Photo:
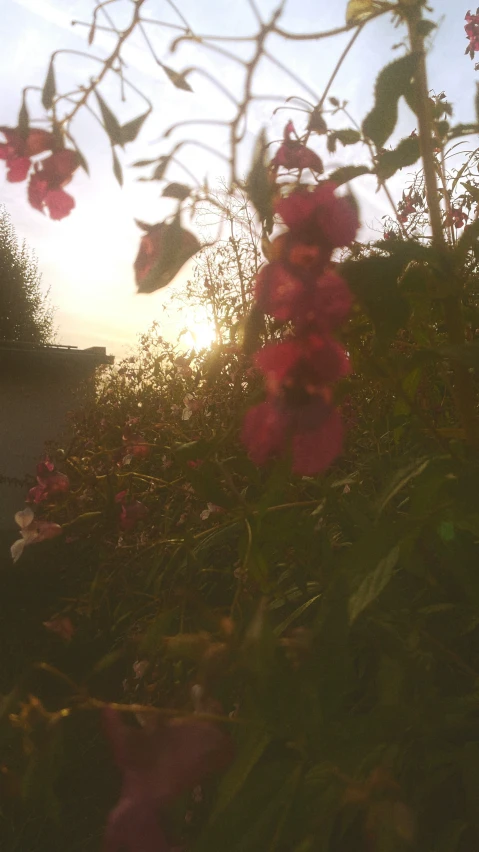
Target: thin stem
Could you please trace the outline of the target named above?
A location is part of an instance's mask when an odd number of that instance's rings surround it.
[[[315,102],[318,100],[318,96],[316,92],[309,87],[306,83],[285,65],[276,58],[276,57],[265,50],[263,53],[264,58],[268,59],[272,63],[287,75],[291,79],[305,90],[313,98]]]
[[[345,33],[359,27],[362,28],[365,22],[358,24],[350,24],[327,31],[312,33],[306,33],[302,34],[298,33],[291,33],[285,30],[275,27],[273,31],[276,34],[286,39],[291,40],[305,41],[310,40],[318,40],[331,37]],[[369,16],[368,22],[380,16],[393,9],[392,5],[390,8],[385,8],[374,13]]]
[[[416,104],[428,210],[434,246],[443,257],[445,269],[452,276],[442,224],[442,215],[436,177],[436,169],[434,153],[433,120],[429,96],[424,39],[421,29],[422,11],[420,6],[416,5],[408,12],[408,28],[412,53],[417,54],[417,65],[415,76]],[[466,366],[451,359],[454,377],[454,393],[458,412],[464,428],[467,442],[472,446],[477,444],[477,432],[475,418],[475,391],[473,379]],[[460,295],[452,294],[443,299],[444,317],[450,345],[463,345],[465,341],[465,328]]]
[[[69,114],[63,118],[62,123],[70,123],[81,107],[85,105],[89,97],[95,90],[104,78],[108,71],[111,70],[115,60],[119,57],[123,44],[129,37],[139,22],[140,16],[140,10],[145,0],[137,0],[134,9],[134,13],[130,25],[124,30],[119,38],[116,46],[112,53],[105,62],[104,66],[96,79],[92,80],[90,84],[85,90],[83,95]]]

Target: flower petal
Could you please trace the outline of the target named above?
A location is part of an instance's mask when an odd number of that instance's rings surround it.
[[[10,550],[12,558],[14,563],[16,563],[22,554],[26,543],[23,538],[21,538],[12,544]]]
[[[20,511],[15,514],[15,521],[21,529],[25,529],[31,524],[34,519],[34,512],[30,507],[26,507],[25,509]]]

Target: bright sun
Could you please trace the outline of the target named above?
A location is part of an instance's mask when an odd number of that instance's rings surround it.
[[[208,348],[214,343],[216,336],[213,322],[207,317],[195,313],[188,318],[188,324],[182,335],[182,342],[188,346],[192,346],[198,350]]]

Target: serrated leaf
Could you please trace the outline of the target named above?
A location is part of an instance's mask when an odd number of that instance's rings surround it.
[[[426,38],[433,30],[437,28],[437,24],[430,20],[425,19],[421,19],[421,20],[417,22],[416,29],[419,34],[423,37]]]
[[[336,149],[336,144],[338,140],[343,146],[352,145],[360,141],[361,137],[360,133],[358,131],[351,128],[347,128],[329,132],[327,142],[327,148],[330,153],[334,153]]]
[[[269,167],[266,156],[267,144],[265,129],[262,129],[257,140],[253,156],[252,166],[246,181],[246,190],[250,200],[256,209],[260,219],[265,224],[266,232],[271,233],[273,225],[273,191]]]
[[[186,185],[179,183],[173,182],[165,187],[162,194],[163,197],[167,197],[174,198],[180,200],[184,200],[191,194],[191,189]]]
[[[151,110],[150,108],[147,112],[128,122],[120,128],[121,145],[134,141],[137,137],[145,121],[150,114]]]
[[[52,57],[49,66],[42,92],[42,104],[46,110],[51,109],[56,93],[56,86],[54,66],[54,57]]]
[[[377,566],[371,574],[365,578],[349,602],[349,617],[351,623],[372,603],[376,600],[391,580],[393,573],[398,561],[400,550],[399,546],[395,546],[384,559],[380,560]]]
[[[123,184],[123,173],[122,168],[114,148],[112,148],[113,171],[116,178],[120,186],[124,185]]]
[[[361,165],[357,166],[350,166],[340,167],[329,175],[329,179],[338,186],[340,186],[360,176],[371,173],[369,167]]]
[[[448,134],[448,139],[452,139],[477,134],[479,131],[479,124],[470,123],[466,124],[464,123],[452,127]]]
[[[29,115],[26,103],[25,93],[24,93],[21,107],[19,112],[18,121],[18,130],[20,135],[23,139],[27,138],[30,128]]]
[[[116,117],[110,109],[98,91],[94,91],[99,105],[104,127],[112,145],[122,145],[122,129]]]
[[[397,122],[398,114],[398,103],[401,96],[410,96],[412,89],[411,83],[417,64],[417,56],[413,54],[407,54],[384,68],[378,76],[375,88],[375,103],[373,108],[364,120],[362,127],[364,135],[371,139],[378,148],[382,147],[393,132]],[[407,101],[411,104],[411,98]]]
[[[407,166],[413,165],[420,157],[420,152],[419,137],[410,137],[405,138],[400,141],[396,148],[391,151],[383,151],[379,158],[376,173],[381,181],[387,180],[399,170]]]
[[[161,65],[163,69],[174,86],[184,91],[192,92],[193,90],[189,83],[184,75],[165,65]]]

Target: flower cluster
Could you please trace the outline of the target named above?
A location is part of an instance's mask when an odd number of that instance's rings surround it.
[[[447,217],[447,224],[454,227],[458,229],[462,228],[467,223],[468,217],[467,212],[460,207],[452,207]]]
[[[262,465],[270,457],[282,453],[291,442],[294,472],[305,475],[315,475],[329,466],[342,449],[343,430],[340,417],[333,404],[331,385],[350,371],[347,355],[332,334],[346,318],[351,306],[351,295],[345,281],[334,271],[331,261],[332,250],[349,245],[354,240],[359,224],[356,210],[348,198],[336,196],[334,183],[325,182],[313,187],[300,185],[276,202],[276,210],[289,230],[273,240],[270,262],[258,273],[255,292],[257,307],[280,322],[289,324],[288,333],[282,342],[268,344],[255,355],[256,366],[264,374],[267,396],[264,402],[248,411],[243,426],[243,440],[253,461]]]
[[[403,224],[407,223],[409,216],[413,215],[418,212],[417,208],[422,206],[422,199],[419,193],[410,191],[408,194],[404,193],[402,198],[397,205],[398,213],[398,220]]]
[[[303,145],[299,139],[292,138],[293,134],[296,135],[293,123],[289,121],[285,128],[283,142],[272,161],[271,165],[275,169],[282,167],[288,171],[308,169],[317,173],[322,174],[324,170],[322,161],[318,155],[311,149]]]
[[[471,59],[474,59],[475,52],[479,50],[479,8],[477,8],[475,15],[468,11],[465,17],[466,22],[465,29],[467,39],[468,38],[469,42],[464,53],[470,55]]]
[[[28,187],[28,200],[32,207],[43,212],[47,209],[52,219],[59,220],[67,216],[75,206],[75,200],[63,189],[71,180],[75,171],[80,164],[80,157],[76,151],[58,147],[58,140],[53,134],[41,129],[29,129],[26,135],[21,133],[20,129],[3,126],[0,130],[6,141],[0,144],[0,159],[5,160],[7,168],[7,180],[11,182],[22,182],[30,175]],[[52,153],[47,157],[33,162],[32,158],[48,151]]]
[[[44,462],[40,462],[37,466],[36,471],[37,477],[37,485],[30,489],[28,494],[27,501],[28,502],[37,504],[46,500],[55,500],[60,499],[68,493],[70,488],[69,477],[55,470],[54,464],[47,458]]]

